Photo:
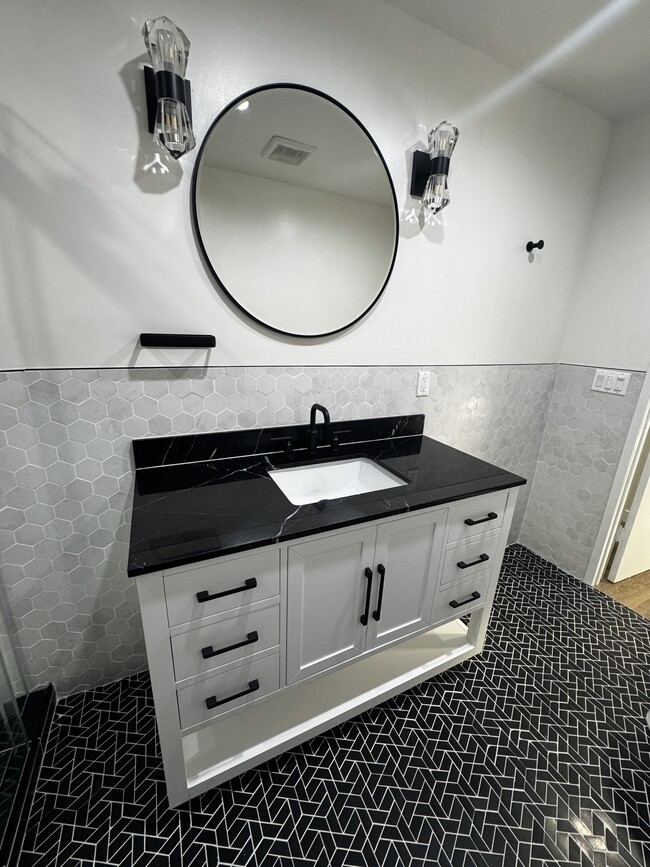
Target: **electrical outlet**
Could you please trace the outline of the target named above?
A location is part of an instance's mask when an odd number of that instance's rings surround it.
[[[416,397],[424,397],[429,395],[430,387],[430,371],[419,371],[417,376]]]

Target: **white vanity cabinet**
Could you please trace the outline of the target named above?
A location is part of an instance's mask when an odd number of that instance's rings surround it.
[[[445,509],[403,517],[388,519],[377,526],[333,534],[310,541],[289,545],[287,552],[287,683],[291,684],[350,660],[367,651],[376,649],[428,627],[431,622],[433,597],[442,548],[446,513]]]
[[[512,488],[487,494],[214,559],[138,576],[137,582],[169,800],[173,807],[474,655],[481,650],[518,490]],[[469,625],[459,618],[470,613]]]

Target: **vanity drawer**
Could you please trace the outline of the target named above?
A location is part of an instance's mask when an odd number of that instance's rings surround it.
[[[164,582],[170,626],[187,622],[237,608],[259,600],[271,598],[279,595],[280,577],[280,555],[277,549],[256,554],[210,562],[197,568],[185,567],[164,572]]]
[[[499,546],[500,534],[496,533],[488,535],[483,535],[446,550],[440,585],[444,586],[451,583],[457,584],[478,573],[484,571],[491,570],[495,563],[495,554]]]
[[[507,490],[473,498],[457,503],[449,507],[449,529],[447,541],[448,545],[467,540],[477,535],[487,533],[498,529],[502,526],[508,494]]]
[[[184,679],[247,657],[279,645],[280,627],[280,610],[279,601],[270,603],[258,603],[235,612],[230,616],[213,623],[171,636],[173,662],[176,682]]]
[[[280,679],[279,653],[274,655],[251,661],[188,687],[179,690],[177,694],[180,717],[181,728],[188,728],[247,704],[279,689]]]
[[[483,572],[470,580],[439,589],[434,602],[432,617],[433,624],[460,617],[469,612],[484,605],[489,591],[492,577],[492,572]]]

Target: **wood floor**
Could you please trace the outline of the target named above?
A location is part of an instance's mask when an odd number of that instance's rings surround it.
[[[601,591],[640,614],[650,619],[650,569],[617,583],[612,583],[605,579],[597,585],[597,589]]]

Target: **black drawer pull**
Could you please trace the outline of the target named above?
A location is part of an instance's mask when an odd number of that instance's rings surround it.
[[[257,631],[254,631],[247,634],[247,638],[240,642],[216,650],[211,646],[202,648],[201,652],[203,659],[209,659],[213,657],[244,646],[257,642],[259,638]]]
[[[452,608],[457,608],[464,605],[479,599],[481,594],[477,591],[474,591],[470,596],[463,600],[457,601],[458,600],[453,600],[449,603]]]
[[[385,568],[382,563],[377,565],[377,570],[380,576],[380,587],[378,597],[377,607],[372,616],[376,622],[380,620],[382,605],[384,588],[385,572]]]
[[[496,519],[498,516],[496,512],[491,512],[486,516],[479,519],[473,519],[471,518],[465,519],[464,523],[469,526],[473,526],[479,524]]]
[[[245,580],[244,585],[228,590],[213,594],[209,594],[209,592],[204,590],[197,593],[196,596],[198,603],[204,603],[219,598],[244,591],[249,589],[253,589],[257,587],[257,581],[255,577],[253,577]]]
[[[365,567],[364,574],[367,580],[367,587],[364,613],[360,616],[360,623],[365,626],[367,626],[369,613],[373,573],[371,568]]]
[[[462,560],[457,563],[457,568],[465,569],[483,562],[486,562],[490,559],[488,554],[482,553],[477,560],[468,563]]]
[[[219,706],[249,694],[258,690],[260,685],[258,679],[254,679],[248,683],[248,688],[238,693],[223,699],[218,700],[214,695],[205,700],[206,707],[209,709],[213,709]]]

